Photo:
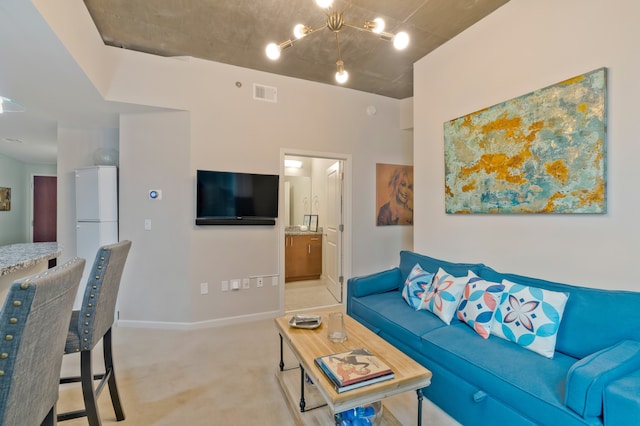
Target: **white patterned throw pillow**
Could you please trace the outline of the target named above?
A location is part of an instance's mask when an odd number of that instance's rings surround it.
[[[485,339],[489,338],[494,315],[496,309],[500,303],[502,294],[505,287],[503,284],[486,281],[469,271],[469,280],[465,287],[462,298],[457,311],[457,315],[460,320],[466,323]]]
[[[548,358],[553,358],[556,342],[557,334],[568,297],[568,293],[556,292],[522,285],[503,280],[505,287],[501,303],[495,312],[494,323],[491,330],[491,334],[516,343],[527,349],[540,354]]]
[[[440,267],[433,279],[432,285],[428,292],[424,294],[421,307],[433,313],[449,326],[460,301],[464,289],[470,277],[468,275],[461,277],[454,277]]]
[[[410,272],[405,282],[402,293],[402,296],[409,305],[415,310],[419,310],[420,308],[423,295],[430,287],[434,274],[424,271],[420,265],[416,264]]]

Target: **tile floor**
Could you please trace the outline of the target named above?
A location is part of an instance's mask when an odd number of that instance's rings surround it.
[[[312,308],[334,306],[339,303],[337,301],[327,288],[324,280],[310,280],[308,281],[295,281],[285,283],[285,309],[287,312]]]

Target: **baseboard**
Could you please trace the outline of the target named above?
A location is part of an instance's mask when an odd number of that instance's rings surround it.
[[[116,326],[126,328],[141,328],[156,329],[179,330],[192,330],[217,327],[239,324],[261,320],[275,318],[281,316],[281,311],[270,311],[252,314],[195,322],[190,323],[184,322],[146,321],[130,320],[123,320],[121,319],[116,321]]]

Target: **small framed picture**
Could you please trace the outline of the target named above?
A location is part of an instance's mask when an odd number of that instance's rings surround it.
[[[310,226],[311,216],[312,215],[304,215],[303,220],[303,226],[307,226],[308,227]]]
[[[318,228],[318,215],[310,215],[310,219],[309,230],[313,232],[317,232]]]

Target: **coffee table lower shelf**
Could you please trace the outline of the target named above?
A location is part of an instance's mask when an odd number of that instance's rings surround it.
[[[301,375],[300,368],[290,368],[283,371],[277,369],[275,374],[284,397],[297,425],[303,426],[310,425],[320,425],[325,426],[334,424],[334,417],[322,396],[312,383],[305,382],[305,390],[304,395],[306,404],[304,412],[301,412],[299,407]],[[403,426],[383,404],[383,414],[380,425],[383,426]]]

